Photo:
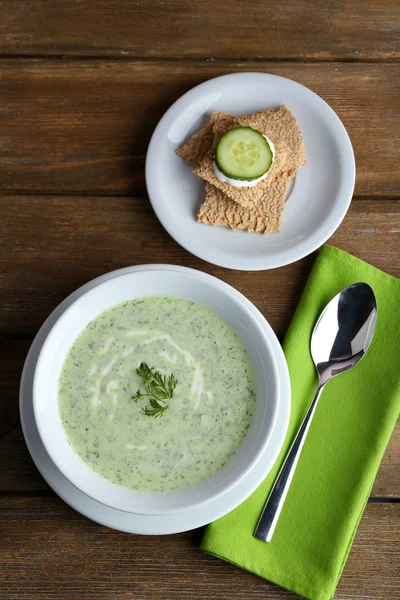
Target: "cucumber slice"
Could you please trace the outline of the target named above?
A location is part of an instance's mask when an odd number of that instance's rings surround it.
[[[215,160],[217,166],[220,171],[227,176],[234,179],[247,180],[252,180],[263,176],[270,168],[273,161],[273,153],[267,140],[260,132],[249,127],[238,127],[229,131],[222,136],[216,147]]]

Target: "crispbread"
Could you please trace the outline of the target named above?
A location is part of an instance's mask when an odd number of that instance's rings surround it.
[[[297,167],[301,166],[306,164],[306,158],[303,138],[298,124],[292,112],[284,105],[275,110],[266,110],[247,117],[242,117],[244,124],[257,128],[255,124],[258,120],[258,124],[262,123],[262,127],[269,130],[272,136],[283,141],[294,153]]]
[[[270,190],[272,194],[278,180],[285,179],[285,173],[289,172],[296,168],[298,161],[294,152],[285,145],[268,126],[269,120],[276,111],[269,110],[264,113],[257,113],[250,117],[234,117],[230,120],[215,119],[213,124],[214,140],[211,150],[206,154],[193,172],[222,191],[230,198],[245,208],[255,208],[262,200],[267,198]],[[213,164],[216,146],[222,135],[234,127],[251,126],[269,137],[275,146],[275,159],[266,178],[255,186],[239,188],[220,181],[215,175]]]
[[[288,180],[295,176],[296,168],[306,163],[304,146],[302,136],[295,118],[287,107],[282,106],[277,110],[270,109],[247,116],[237,117],[221,112],[213,111],[207,124],[198,132],[181,148],[177,150],[177,154],[196,167],[194,172],[205,180],[205,201],[200,208],[198,215],[198,222],[229,227],[233,229],[244,229],[252,232],[277,233],[280,229]],[[231,129],[239,126],[249,126],[263,133],[274,143],[276,153],[274,162],[265,180],[253,187],[237,188],[219,181],[215,175],[213,167],[215,148],[222,135]]]
[[[282,220],[282,216],[286,194],[286,187],[290,178],[294,177],[295,171],[289,172],[286,178],[278,180],[275,187],[268,192],[268,199],[263,199],[256,209],[249,209],[241,206],[232,200],[223,192],[208,182],[205,185],[205,202],[201,205],[198,215],[198,221],[206,224],[229,227],[234,230],[246,230],[250,232],[261,232],[265,234],[279,232]]]
[[[192,136],[188,142],[176,150],[177,154],[186,161],[194,166],[198,165],[206,154],[210,151],[214,144],[213,124],[217,121],[225,124],[228,129],[233,127],[233,116],[219,111],[213,111],[210,115],[209,121],[196,133]]]

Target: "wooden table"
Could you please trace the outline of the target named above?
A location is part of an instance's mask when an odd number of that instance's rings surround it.
[[[118,267],[149,262],[169,262],[196,268],[221,278],[248,296],[268,319],[281,339],[287,329],[315,256],[277,270],[255,274],[225,270],[200,261],[178,246],[161,227],[147,201],[144,179],[144,160],[149,138],[159,118],[173,101],[193,86],[216,75],[241,71],[270,72],[294,79],[319,93],[340,115],[353,141],[357,164],[357,183],[350,211],[330,242],[394,275],[400,275],[400,184],[398,127],[399,121],[399,37],[400,5],[396,0],[323,2],[312,1],[176,0],[0,0],[0,350],[1,354],[0,483],[0,598],[5,600],[42,599],[179,600],[189,599],[287,599],[296,596],[199,550],[200,530],[180,535],[152,538],[123,534],[95,524],[72,510],[50,490],[32,463],[24,443],[18,416],[18,387],[22,364],[34,335],[47,315],[64,297],[86,281]],[[400,599],[399,531],[400,523],[400,427],[390,441],[335,598]]]

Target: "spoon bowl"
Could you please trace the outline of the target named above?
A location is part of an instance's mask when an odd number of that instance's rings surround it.
[[[376,299],[372,289],[367,283],[360,282],[345,288],[332,299],[323,311],[315,325],[311,339],[311,353],[318,372],[320,383],[325,383],[330,379],[351,369],[363,358],[372,340],[375,331],[377,312]]]

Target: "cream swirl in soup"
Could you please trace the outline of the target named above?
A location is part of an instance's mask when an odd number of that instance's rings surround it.
[[[106,311],[90,323],[74,343],[65,361],[59,381],[59,404],[63,425],[70,444],[82,459],[96,472],[115,483],[140,491],[169,491],[193,485],[215,474],[234,454],[242,442],[250,426],[255,400],[252,369],[245,349],[233,330],[213,312],[203,306],[182,299],[166,297],[147,297],[126,302]],[[142,362],[168,378],[171,374],[178,379],[173,395],[161,404],[168,406],[158,418],[146,415],[144,411],[149,405],[149,397],[135,398],[137,389],[146,394],[145,383],[136,370]]]

